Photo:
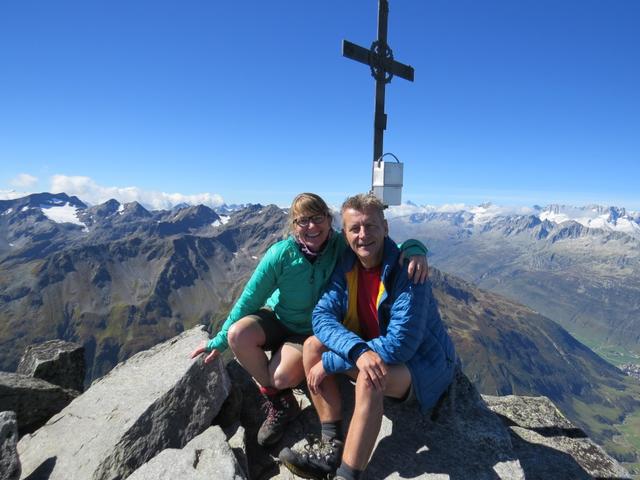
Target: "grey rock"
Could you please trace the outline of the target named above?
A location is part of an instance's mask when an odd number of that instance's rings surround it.
[[[250,478],[249,473],[249,464],[247,454],[247,442],[245,429],[238,422],[237,424],[224,430],[228,438],[228,443],[234,454],[246,478]]]
[[[47,470],[47,479],[82,480],[123,480],[144,463],[166,448],[180,448],[210,425],[229,391],[229,379],[220,360],[204,365],[202,358],[191,360],[188,355],[197,345],[208,337],[201,327],[197,327],[132,357],[112,370],[108,375],[93,383],[89,389],[34,434],[23,437],[18,444],[24,479],[36,471]]]
[[[464,374],[459,373],[451,390],[440,408],[434,413],[437,417],[419,415],[416,405],[395,405],[389,401],[385,407],[386,417],[378,437],[378,443],[367,471],[370,478],[439,478],[433,476],[445,472],[452,478],[495,479],[501,465],[509,462],[517,472],[517,459],[513,453],[509,433],[499,420],[485,405],[477,391]],[[511,475],[500,479],[518,478]]]
[[[165,449],[148,462],[143,465],[130,476],[127,480],[208,480],[213,478],[221,480],[242,480],[247,478],[228,443],[225,435],[219,426],[213,426],[193,439],[181,449]]]
[[[216,418],[214,423],[224,429],[232,426],[238,422],[242,408],[243,398],[242,389],[237,385],[232,383],[231,389]]]
[[[63,388],[43,380],[16,373],[0,372],[0,411],[10,410],[16,412],[20,436],[32,432],[44,425],[51,417],[59,412],[69,404],[78,395],[77,391]]]
[[[484,396],[490,409],[499,415],[510,429],[516,454],[527,471],[527,478],[558,478],[558,471],[563,472],[564,478],[579,479],[602,478],[631,479],[631,474],[600,447],[591,441],[586,434],[569,422],[547,397],[528,397],[511,395],[502,397]]]
[[[64,388],[82,391],[85,374],[84,347],[76,343],[59,340],[52,340],[39,344],[27,346],[16,372],[26,375],[42,379]]]
[[[0,413],[0,480],[18,480],[20,476],[21,470],[20,462],[16,448],[18,436],[16,416],[15,412],[9,411],[4,411]]]

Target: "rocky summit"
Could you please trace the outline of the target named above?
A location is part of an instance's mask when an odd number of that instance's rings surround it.
[[[262,417],[257,386],[234,360],[225,369],[220,360],[206,366],[200,358],[193,360],[188,355],[206,336],[202,329],[196,328],[121,363],[35,432],[22,437],[17,448],[19,460],[9,441],[2,451],[1,465],[22,465],[21,479],[110,480],[207,479],[297,479],[277,462],[277,453],[285,446],[304,445],[306,435],[319,432],[319,422],[303,389],[295,397],[304,409],[278,445],[266,451],[256,446],[255,434]],[[482,397],[464,374],[459,372],[441,408],[429,415],[421,415],[415,406],[385,401],[385,417],[367,473],[369,479],[394,479],[409,478],[439,480],[449,479],[534,480],[631,479],[630,474],[575,427],[545,397]],[[341,386],[345,402],[345,419],[349,418],[353,403],[353,387],[346,379]],[[0,426],[2,432],[15,432],[15,417],[3,412],[0,421],[7,417],[9,427]],[[223,417],[225,426],[218,425]]]

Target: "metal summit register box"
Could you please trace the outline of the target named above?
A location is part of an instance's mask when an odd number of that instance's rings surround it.
[[[385,162],[381,158],[373,163],[372,190],[374,195],[380,199],[387,206],[401,204],[401,197],[403,182],[403,163],[399,162],[396,157],[395,162]]]

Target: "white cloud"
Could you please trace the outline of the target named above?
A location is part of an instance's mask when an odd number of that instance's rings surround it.
[[[26,188],[32,186],[36,184],[38,180],[38,178],[29,174],[23,173],[10,180],[10,184],[15,187],[22,188]]]
[[[137,187],[108,187],[97,184],[91,177],[81,176],[54,175],[51,179],[51,192],[56,193],[64,192],[70,195],[74,195],[91,204],[99,204],[113,198],[122,203],[137,201],[147,208],[152,210],[163,209],[168,209],[178,204],[183,203],[194,205],[201,204],[211,207],[215,207],[225,203],[221,195],[212,193],[204,193],[189,195],[178,193],[169,193],[143,190]]]
[[[27,195],[28,195],[28,193],[20,192],[18,192],[14,190],[0,190],[0,200],[10,200],[23,197]]]

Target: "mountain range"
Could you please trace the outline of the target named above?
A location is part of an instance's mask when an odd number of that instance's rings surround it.
[[[56,338],[80,342],[86,347],[87,381],[100,377],[120,361],[199,323],[216,325],[225,316],[266,247],[287,235],[286,212],[275,206],[250,205],[219,213],[201,205],[165,211],[150,211],[137,203],[121,204],[114,200],[90,207],[74,196],[44,193],[0,202],[0,370],[14,371],[25,345]],[[401,216],[389,211],[393,239],[426,238],[432,261],[442,269],[432,269],[431,280],[442,317],[450,330],[464,363],[464,370],[484,394],[547,395],[576,423],[619,459],[632,463],[638,461],[637,435],[629,434],[629,422],[640,418],[640,385],[579,342],[533,304],[535,311],[503,296],[483,290],[465,280],[444,273],[443,259],[456,259],[455,244],[459,247],[459,264],[487,265],[507,256],[507,248],[524,251],[537,235],[551,248],[571,237],[560,233],[564,228],[545,220],[521,217],[519,229],[499,218],[479,224],[465,211],[454,214],[417,212]],[[603,243],[594,239],[612,235],[605,244],[609,252],[636,240],[632,235],[622,232],[589,229],[583,255],[589,257],[587,247]],[[500,240],[492,261],[470,256],[473,249],[462,241],[487,235]],[[629,253],[623,271],[634,269],[638,258]],[[433,222],[443,227],[433,235],[421,236]],[[559,290],[558,304],[570,294]],[[607,256],[591,253],[603,262]],[[443,254],[443,244],[448,246],[448,256]],[[517,247],[507,247],[512,239]]]
[[[418,238],[429,246],[431,263],[480,287],[503,295],[528,306],[559,323],[594,349],[601,350],[617,363],[628,361],[640,363],[640,253],[640,214],[623,208],[591,206],[580,208],[556,205],[513,210],[488,204],[475,207],[453,206],[439,208],[410,205],[390,208],[390,228],[400,236]]]

